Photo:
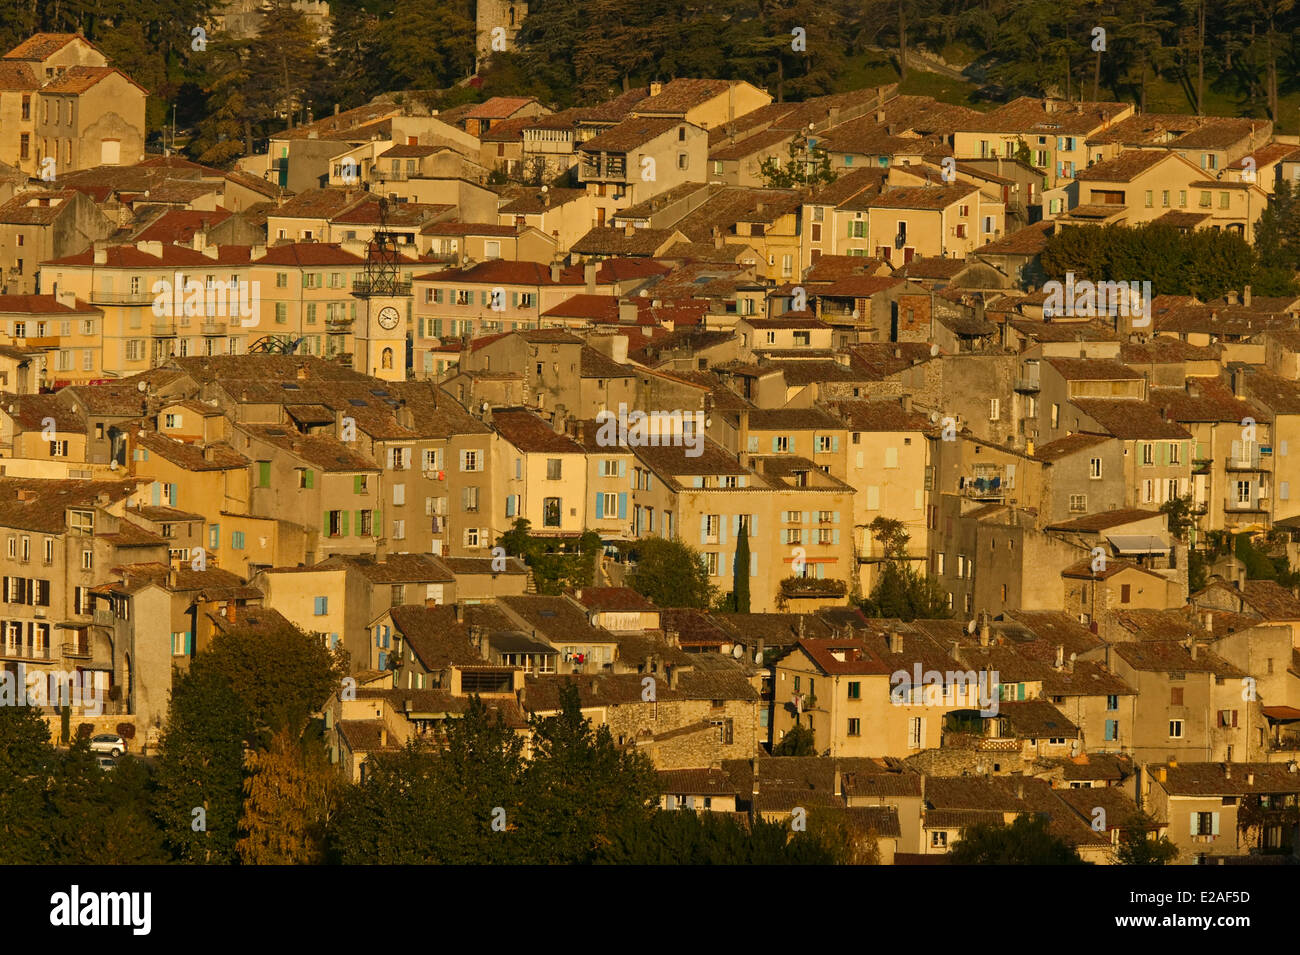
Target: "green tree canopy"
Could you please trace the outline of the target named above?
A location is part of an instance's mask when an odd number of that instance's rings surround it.
[[[627,577],[627,584],[662,607],[691,607],[704,609],[713,606],[717,598],[716,588],[711,585],[707,568],[700,553],[678,538],[648,537],[635,544],[636,566]]]

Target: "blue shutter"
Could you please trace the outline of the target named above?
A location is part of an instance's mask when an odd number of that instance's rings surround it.
[[[838,528],[834,528],[832,534],[832,545],[838,545],[840,541],[839,540],[840,532]]]
[[[802,512],[802,524],[807,525],[811,523],[810,518],[810,512]]]
[[[652,490],[652,473],[648,469],[644,474],[645,480],[645,490]]]
[[[161,502],[161,487],[160,483],[154,482],[151,487],[151,502],[153,506],[159,506]]]
[[[381,628],[378,624],[375,627],[375,647],[382,647],[381,632]]]
[[[733,536],[738,537],[739,535],[741,515],[737,514],[733,515],[732,530]]]
[[[514,495],[507,495],[506,504],[506,516],[511,517],[515,515],[514,499]]]
[[[838,452],[839,446],[839,439],[838,435],[832,437],[832,452]]]
[[[167,484],[169,502],[170,506],[175,507],[177,502],[177,486],[175,483]]]
[[[1220,835],[1219,823],[1220,819],[1220,813],[1215,812],[1211,814],[1212,816],[1212,835]]]
[[[628,496],[626,492],[620,492],[618,498],[618,516],[620,520],[627,518],[627,498]]]
[[[757,515],[750,515],[749,526],[749,536],[751,544],[757,536]]]
[[[700,547],[702,548],[707,545],[707,521],[703,518],[700,519]]]
[[[390,641],[391,631],[389,626],[386,623],[383,627],[383,646],[386,648],[390,647]]]
[[[602,493],[597,492],[595,496],[595,512],[597,519],[603,519],[605,515],[603,505],[604,499]]]
[[[840,523],[840,512],[836,511],[833,514],[833,523]]]
[[[725,519],[725,515],[719,515],[719,545],[725,545],[727,538],[727,528]]]
[[[757,562],[758,554],[755,552],[751,552],[750,557],[750,577],[756,577],[758,569]]]
[[[186,631],[184,637],[184,653],[189,656],[192,652],[192,631]]]
[[[387,669],[387,659],[388,655],[386,651],[381,650],[379,653],[378,665],[381,670]]]
[[[774,436],[772,439],[772,453],[778,453],[779,441],[778,437]]]
[[[617,473],[620,478],[626,476],[626,460],[618,460],[618,469]]]
[[[693,487],[698,488],[703,488],[703,476],[695,476],[693,480]]]

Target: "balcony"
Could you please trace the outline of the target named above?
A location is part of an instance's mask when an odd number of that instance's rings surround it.
[[[0,646],[0,657],[22,661],[29,661],[50,662],[52,658],[48,647],[39,647],[28,644],[14,643],[6,643]]]
[[[1040,379],[1038,375],[1019,377],[1015,380],[1014,391],[1022,393],[1036,393],[1040,391]]]
[[[152,337],[176,337],[177,333],[176,327],[174,323],[170,321],[162,321],[158,322],[153,322],[150,326],[150,333]]]
[[[1266,493],[1252,496],[1247,500],[1241,501],[1236,496],[1225,499],[1224,510],[1229,513],[1253,513],[1264,512],[1268,510]]]
[[[962,479],[960,490],[961,495],[971,500],[1002,501],[1007,491],[1014,489],[1014,480],[1008,481],[1002,471],[982,471]]]
[[[85,643],[69,642],[62,645],[63,657],[70,659],[90,659],[93,655],[89,644]]]
[[[225,336],[230,328],[227,324],[215,321],[205,320],[201,325],[201,334],[205,336]]]
[[[92,290],[89,295],[90,303],[95,304],[124,305],[152,305],[156,296],[151,292],[146,291],[124,292],[100,291]]]
[[[1225,469],[1229,471],[1257,471],[1267,469],[1263,462],[1263,457],[1257,448],[1251,453],[1239,452],[1231,455],[1225,460]]]
[[[98,626],[109,627],[115,627],[116,615],[110,610],[96,609],[93,614],[93,623]]]
[[[328,331],[333,331],[344,332],[350,329],[354,323],[354,319],[347,317],[333,317],[325,319],[325,326]]]
[[[352,294],[365,296],[373,294],[402,296],[411,294],[412,282],[399,281],[395,280],[389,283],[378,281],[374,283],[364,280],[352,282]]]

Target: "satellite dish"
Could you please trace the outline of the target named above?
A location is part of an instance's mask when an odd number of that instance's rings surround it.
[[[976,620],[972,619],[967,623],[966,630],[968,634],[974,634],[976,630],[977,624]]]
[[[147,389],[148,385],[146,381],[141,381],[137,383],[137,390],[143,394]]]
[[[929,416],[929,420],[932,424],[938,422],[939,418],[939,413],[936,411],[932,411]]]
[[[737,645],[733,647],[733,658],[740,659],[743,655],[744,651],[743,646]]]
[[[549,190],[549,186],[547,185],[542,185],[541,188],[541,192],[544,194],[548,192]]]
[[[931,357],[937,357],[940,350],[938,345],[935,343],[931,345],[930,352]]]
[[[763,662],[763,653],[756,651],[754,659],[754,663],[761,665]]]

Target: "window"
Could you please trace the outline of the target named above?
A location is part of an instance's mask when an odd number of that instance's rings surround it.
[[[483,463],[481,452],[477,450],[461,451],[461,471],[470,472],[482,471]]]
[[[372,536],[373,532],[373,511],[366,509],[358,512],[359,517],[358,522],[358,534],[361,536]]]
[[[861,698],[861,684],[857,681],[852,681],[847,684],[847,695],[848,699],[856,700]]]
[[[557,497],[546,497],[543,502],[543,527],[561,527],[561,516],[562,508],[561,499]]]
[[[1172,465],[1180,464],[1181,442],[1171,442],[1168,447],[1168,463]]]
[[[393,538],[396,540],[401,540],[405,539],[405,519],[400,520],[395,520],[393,523]]]
[[[1213,812],[1192,812],[1191,817],[1191,836],[1212,836],[1219,834],[1219,813]]]
[[[328,611],[328,596],[317,596],[314,600],[314,616],[321,616],[327,615]]]
[[[94,535],[94,512],[85,510],[71,510],[69,514],[69,527],[73,534]]]
[[[790,528],[785,531],[786,538],[785,543],[788,545],[798,545],[802,544],[802,530],[799,528]]]
[[[558,481],[562,479],[562,459],[556,459],[552,458],[547,460],[547,480],[552,481]]]
[[[847,735],[852,736],[860,736],[860,718],[848,718],[848,724]]]
[[[1083,494],[1071,494],[1069,497],[1069,511],[1072,513],[1086,513],[1087,507],[1087,496]]]
[[[1118,695],[1112,695],[1107,696],[1106,710],[1111,711],[1117,711],[1119,708],[1119,699]]]
[[[342,511],[338,510],[332,510],[327,513],[327,535],[330,537],[339,537],[343,535]]]
[[[1097,480],[1102,478],[1102,458],[1092,458],[1090,461],[1090,479]]]
[[[462,488],[462,510],[468,512],[477,512],[479,509],[479,488],[476,486]]]
[[[478,548],[480,545],[480,536],[478,528],[468,528],[465,532],[465,546],[468,548]]]
[[[948,833],[945,831],[933,831],[931,834],[931,847],[942,849],[947,848],[948,842]]]
[[[1169,720],[1169,739],[1179,739],[1183,738],[1183,720]]]
[[[43,562],[50,565],[54,559],[54,539],[46,537],[43,542]]]
[[[82,555],[82,570],[89,570],[93,569],[93,552],[90,550],[83,550]]]

